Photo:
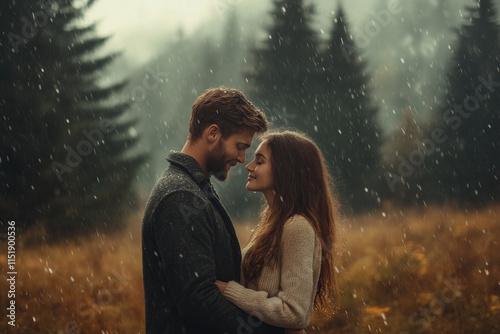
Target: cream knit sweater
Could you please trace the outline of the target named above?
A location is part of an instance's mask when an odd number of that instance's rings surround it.
[[[316,294],[321,265],[321,243],[309,222],[302,216],[296,215],[285,223],[282,236],[282,259],[276,268],[264,267],[257,284],[246,284],[242,275],[242,284],[232,281],[228,282],[223,294],[227,298],[238,307],[248,313],[256,316],[264,322],[274,326],[300,329],[308,326],[312,315],[314,298]],[[248,246],[243,249],[242,254],[243,258],[254,242],[255,234]]]

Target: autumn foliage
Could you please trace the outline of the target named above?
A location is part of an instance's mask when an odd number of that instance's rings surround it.
[[[341,297],[336,306],[337,312],[328,319],[315,315],[307,333],[500,333],[500,279],[499,224],[500,206],[493,206],[476,211],[442,208],[402,211],[392,208],[361,216],[339,220],[338,229],[337,265]],[[130,217],[129,229],[111,236],[93,235],[78,240],[33,246],[26,243],[27,235],[19,238],[21,248],[17,250],[16,328],[10,328],[3,318],[0,324],[0,332],[29,333],[144,333],[144,314],[140,238],[140,213]],[[237,224],[237,230],[242,246],[247,242],[252,225]],[[2,271],[0,279],[4,282],[6,257],[2,254],[0,259]]]

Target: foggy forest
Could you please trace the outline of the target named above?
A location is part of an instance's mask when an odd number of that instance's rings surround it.
[[[149,193],[168,163],[165,158],[171,150],[180,151],[187,137],[191,105],[206,89],[223,86],[240,90],[265,113],[273,129],[296,129],[308,135],[321,148],[334,181],[337,232],[336,263],[339,291],[334,313],[327,317],[315,313],[306,333],[500,333],[500,180],[500,0],[364,0],[360,1],[292,0],[196,0],[173,6],[157,0],[132,1],[100,0],[3,0],[0,5],[1,42],[0,47],[0,270],[2,315],[0,333],[145,333],[141,246],[141,223]],[[244,188],[248,174],[243,163],[233,168],[227,181],[213,183],[234,223],[241,247],[245,246],[261,212],[263,197]],[[245,158],[250,162],[258,145],[257,137]]]

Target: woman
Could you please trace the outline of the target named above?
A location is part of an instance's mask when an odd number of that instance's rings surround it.
[[[336,287],[333,258],[334,230],[334,206],[329,187],[330,178],[321,153],[316,144],[303,135],[295,132],[286,131],[279,133],[271,133],[264,136],[255,154],[255,159],[245,167],[249,173],[246,189],[263,193],[267,202],[250,242],[243,250],[242,275],[242,283],[215,281],[223,295],[238,307],[250,314],[255,315],[268,324],[291,329],[300,330],[308,326],[314,309],[326,312],[333,310],[329,299]]]

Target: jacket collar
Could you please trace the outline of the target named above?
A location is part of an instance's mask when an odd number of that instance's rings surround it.
[[[195,180],[202,191],[206,194],[209,199],[215,206],[221,215],[227,230],[231,237],[231,243],[234,249],[236,255],[235,258],[235,268],[241,268],[241,254],[239,242],[230,218],[226,210],[220,201],[220,199],[212,185],[209,179],[206,178],[200,165],[192,156],[176,151],[170,151],[170,152],[166,159],[172,164],[176,165],[184,170]],[[240,270],[238,269],[235,274],[238,282],[240,278]]]
[[[187,154],[176,151],[171,151],[166,158],[171,164],[174,164],[182,168],[199,184],[203,184],[209,180],[205,176],[201,167],[197,161],[191,156]]]

